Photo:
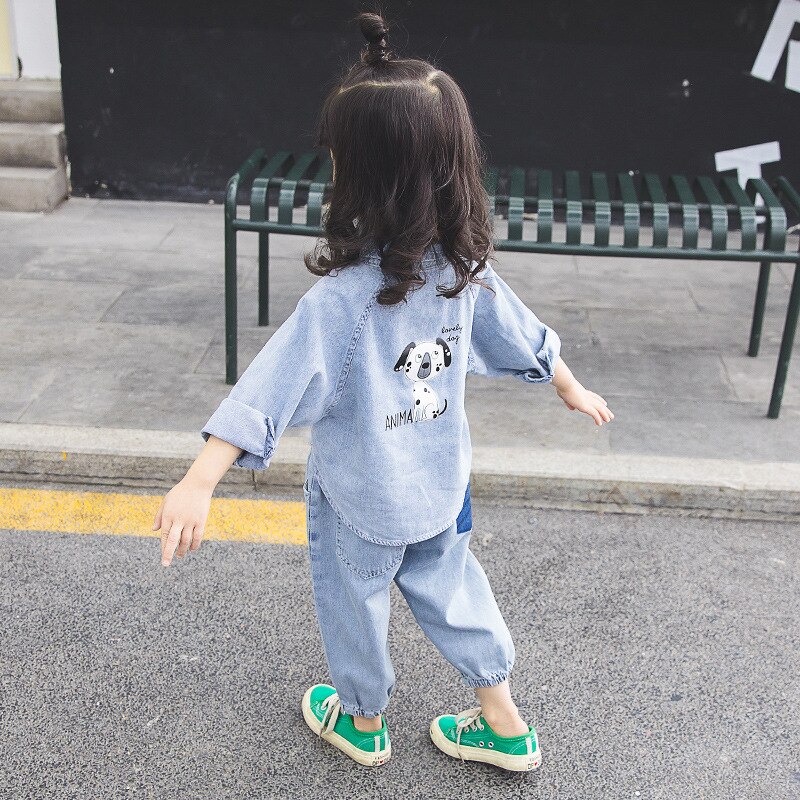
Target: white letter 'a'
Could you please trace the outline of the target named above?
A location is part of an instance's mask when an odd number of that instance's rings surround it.
[[[800,92],[800,41],[795,41],[790,39],[794,23],[800,23],[800,0],[780,0],[751,71],[752,76],[768,81],[772,81],[784,49],[788,48],[785,85],[787,89]]]

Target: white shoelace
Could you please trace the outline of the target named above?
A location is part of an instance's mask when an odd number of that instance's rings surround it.
[[[460,749],[460,741],[462,733],[466,730],[484,730],[484,725],[481,719],[482,711],[481,707],[477,707],[463,712],[459,716],[456,729],[456,739],[457,753],[463,764],[464,759]]]
[[[340,714],[341,707],[339,698],[337,693],[333,693],[326,698],[320,705],[324,711],[320,729],[318,736],[333,730]]]

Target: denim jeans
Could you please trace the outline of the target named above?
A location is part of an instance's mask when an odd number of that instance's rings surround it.
[[[464,683],[472,687],[493,686],[507,679],[514,660],[514,645],[484,572],[469,547],[472,516],[465,512],[449,529],[414,544],[386,545],[365,540],[350,529],[328,502],[312,469],[308,471],[304,488],[307,513],[308,546],[315,604],[330,675],[346,713],[370,718],[385,711],[396,680],[387,645],[390,605],[389,586],[394,579],[421,628],[449,663],[458,670]],[[459,532],[467,519],[470,528]]]

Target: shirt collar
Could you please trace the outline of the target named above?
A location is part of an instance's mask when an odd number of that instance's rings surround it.
[[[425,252],[420,263],[424,266],[431,266],[446,261],[441,244],[434,242]],[[381,261],[381,252],[374,246],[364,251],[363,260],[371,264],[380,265]]]

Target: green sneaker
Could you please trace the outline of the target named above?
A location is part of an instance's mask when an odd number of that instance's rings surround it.
[[[334,687],[324,684],[316,684],[307,690],[302,701],[302,709],[304,718],[309,727],[319,736],[332,744],[360,764],[368,766],[378,766],[387,762],[391,755],[391,745],[384,715],[382,728],[374,732],[361,732],[355,728],[352,716],[342,712],[339,699]]]
[[[541,764],[541,756],[535,729],[530,725],[528,734],[512,737],[503,737],[494,733],[481,714],[481,708],[474,708],[455,715],[442,715],[433,720],[430,729],[431,738],[434,744],[446,754],[460,759],[489,763],[508,770],[525,771],[536,769]]]

